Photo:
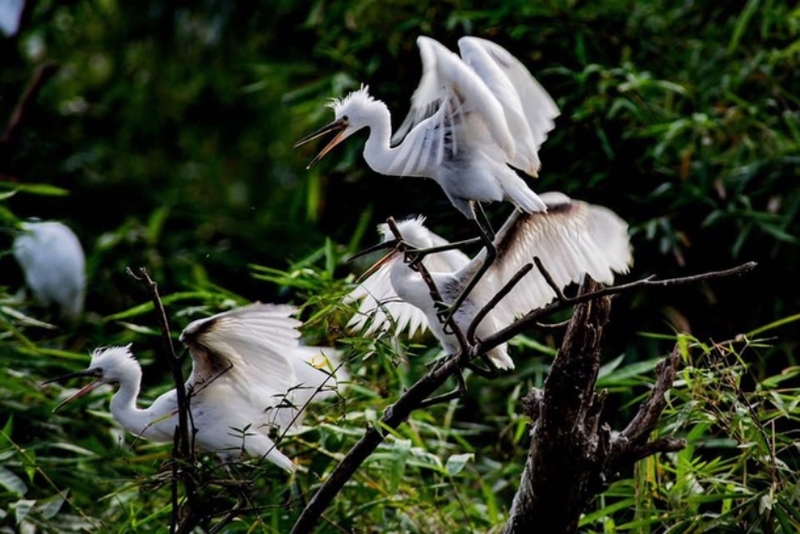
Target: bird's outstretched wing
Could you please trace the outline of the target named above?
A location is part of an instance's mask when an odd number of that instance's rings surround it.
[[[507,124],[515,143],[514,157],[508,163],[532,175],[536,175],[540,166],[538,150],[547,137],[549,131],[555,127],[554,120],[560,113],[556,104],[523,64],[505,49],[490,41],[475,37],[462,37],[458,43],[463,61],[472,68],[502,105]]]
[[[425,175],[423,170],[432,168],[453,157],[471,144],[465,135],[476,135],[474,127],[466,128],[466,121],[480,121],[483,125],[481,142],[486,143],[489,139],[511,159],[514,151],[514,140],[508,128],[501,104],[480,77],[455,54],[433,39],[421,35],[417,40],[423,64],[423,73],[419,84],[412,97],[411,108],[407,116],[392,138],[398,152],[391,174],[400,174],[408,176]]]
[[[527,214],[516,211],[498,232],[495,242],[498,256],[485,277],[496,280],[499,288],[514,276],[522,266],[533,261],[533,256],[538,256],[558,287],[563,289],[572,283],[580,283],[587,274],[597,281],[608,284],[613,283],[615,273],[626,273],[633,261],[626,222],[607,208],[571,199],[562,193],[549,192],[539,195],[548,207],[547,211]],[[509,322],[518,316],[546,305],[556,297],[555,293],[535,266],[500,303],[497,313],[505,313],[504,320]],[[472,261],[482,261],[484,254],[480,254]]]
[[[391,261],[385,263],[357,286],[346,298],[345,302],[360,302],[358,311],[347,324],[350,329],[368,335],[380,331],[392,329],[393,333],[407,332],[410,337],[429,328],[425,313],[417,307],[401,300],[393,288],[390,277],[391,269],[395,262],[403,261],[399,254]],[[446,245],[450,243],[424,226],[424,216],[397,222],[397,226],[405,241],[411,245],[421,249]],[[423,265],[432,273],[454,273],[466,265],[470,259],[457,248],[427,255],[423,260]],[[385,240],[391,238],[387,226],[382,224],[379,228]]]
[[[227,395],[236,395],[238,409],[262,413],[270,408],[277,413],[283,411],[278,407],[291,405],[294,391],[299,385],[290,355],[298,346],[300,322],[292,317],[297,311],[293,306],[256,303],[195,321],[188,325],[179,338],[190,350],[193,360],[193,369],[187,385],[194,393],[210,396],[222,391]],[[288,414],[266,418],[281,426],[287,424]]]

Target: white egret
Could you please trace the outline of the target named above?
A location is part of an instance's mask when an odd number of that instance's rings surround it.
[[[23,272],[26,282],[38,301],[47,306],[55,304],[60,307],[62,315],[73,320],[78,318],[83,311],[86,284],[85,275],[85,255],[78,238],[70,228],[58,221],[34,221],[21,223],[22,232],[15,238],[12,248],[13,253]]]
[[[346,371],[339,367],[339,351],[328,348],[300,346],[298,339],[300,322],[292,317],[298,311],[292,306],[257,303],[192,322],[182,332],[180,339],[188,348],[193,360],[192,372],[185,384],[190,406],[191,420],[196,431],[194,442],[196,448],[227,458],[246,454],[258,458],[264,457],[287,471],[294,470],[294,463],[278,449],[270,436],[274,430],[280,433],[298,431],[306,402],[335,395],[337,383],[346,379]],[[106,383],[118,383],[119,387],[110,404],[111,414],[123,427],[136,436],[159,442],[172,442],[178,419],[177,392],[173,389],[158,397],[147,409],[136,407],[143,371],[128,347],[101,348],[94,351],[89,368],[47,381],[47,383],[83,376],[93,377],[97,379],[62,402],[60,406]],[[330,367],[339,369],[332,377],[326,370]]]
[[[547,211],[524,214],[516,210],[500,230],[494,241],[498,256],[454,313],[453,320],[465,334],[476,315],[524,265],[538,257],[558,288],[581,282],[586,274],[605,284],[613,283],[615,273],[626,273],[632,262],[627,223],[607,208],[573,200],[560,192],[541,193],[541,198],[547,205]],[[446,332],[437,315],[437,307],[421,274],[404,261],[403,255],[395,249],[377,263],[361,283],[348,296],[348,301],[361,301],[358,312],[349,323],[350,328],[371,333],[395,323],[397,331],[429,327],[448,353],[454,354],[459,348],[455,334]],[[512,323],[515,318],[549,303],[557,296],[538,269],[526,274],[518,283],[482,321],[475,330],[477,339],[484,339]],[[485,260],[486,248],[472,258],[457,250],[428,254],[421,262],[429,272],[445,304],[452,304]],[[397,222],[397,227],[405,243],[415,247],[438,246],[447,242],[423,226],[424,217]],[[491,350],[487,355],[498,369],[512,369],[514,365],[504,344]],[[384,224],[380,229],[387,247],[396,245],[396,239]]]
[[[478,219],[474,202],[508,201],[527,213],[543,210],[547,207],[510,165],[536,177],[540,166],[538,151],[560,112],[552,99],[518,60],[502,47],[480,38],[464,37],[459,40],[460,57],[429,37],[420,36],[417,41],[422,60],[423,72],[420,83],[413,96],[411,111],[392,137],[390,112],[384,103],[371,97],[366,86],[331,104],[335,114],[334,122],[296,142],[298,146],[329,133],[337,133],[311,162],[310,167],[346,138],[363,128],[371,130],[363,151],[364,159],[375,172],[388,175],[429,177],[437,181],[455,207],[468,218],[476,222],[487,246],[491,246],[491,229]]]

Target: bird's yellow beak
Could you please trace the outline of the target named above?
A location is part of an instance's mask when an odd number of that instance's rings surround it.
[[[102,372],[98,369],[88,369],[67,374],[51,379],[45,381],[40,385],[45,385],[58,382],[64,382],[70,379],[80,377],[92,377],[98,379],[88,384],[70,396],[63,400],[51,410],[54,412],[66,404],[88,393],[101,385],[106,383],[102,376]]]
[[[311,167],[324,157],[329,151],[344,139],[343,134],[349,123],[345,118],[341,118],[304,137],[294,144],[294,149],[313,140],[333,132],[339,132],[331,140],[308,165],[307,168]]]

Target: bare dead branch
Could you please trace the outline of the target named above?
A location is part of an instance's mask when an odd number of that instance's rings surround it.
[[[613,438],[609,425],[600,423],[600,414],[605,397],[605,391],[594,392],[600,362],[599,351],[602,340],[602,328],[608,316],[611,301],[607,297],[577,306],[564,341],[546,382],[544,391],[533,390],[524,400],[523,406],[534,422],[529,455],[504,533],[509,534],[537,531],[573,533],[577,531],[578,521],[588,501],[640,460],[655,454],[680,450],[686,446],[685,440],[667,436],[648,441],[667,403],[665,395],[672,386],[680,360],[677,345],[670,356],[657,365],[655,386],[625,430]]]
[[[297,519],[291,532],[295,534],[311,532],[327,507],[365,460],[381,443],[386,433],[385,428],[395,429],[410,416],[413,411],[424,405],[426,400],[442,386],[450,376],[460,371],[462,366],[497,346],[507,341],[542,318],[571,306],[582,304],[594,310],[590,303],[598,299],[644,287],[665,287],[673,285],[699,282],[741,274],[751,270],[756,266],[755,262],[749,262],[733,269],[658,281],[651,277],[628,284],[606,288],[591,285],[591,290],[555,303],[542,309],[533,311],[503,330],[473,345],[466,343],[466,351],[457,357],[451,357],[440,365],[433,368],[386,409],[378,426],[368,428],[363,436],[345,456],[319,487]],[[602,400],[594,398],[593,389],[597,371],[593,362],[583,364],[583,379],[591,378],[591,386],[585,385],[580,388],[581,395],[578,406],[570,406],[570,410],[575,411],[583,407],[589,415],[589,423],[597,426]],[[573,317],[574,333],[567,336],[580,336],[582,341],[573,343],[577,348],[583,343],[599,343],[602,335],[602,328],[593,328],[590,333],[580,324],[585,324]],[[527,398],[526,413],[540,414],[548,404],[543,397],[536,394]],[[650,449],[679,447],[680,441],[658,440],[637,450],[641,455]],[[428,286],[434,299],[441,301],[438,290],[424,267],[420,271]],[[610,448],[606,439],[601,445],[596,445],[597,450],[608,452]],[[587,477],[584,484],[586,488],[594,487],[594,481]],[[449,316],[448,323],[456,334],[459,330]],[[402,240],[391,220],[389,225],[397,238]],[[529,487],[528,477],[523,475],[523,486]],[[570,366],[563,365],[564,372],[571,370]],[[601,427],[596,429],[596,433],[604,433]],[[530,466],[526,464],[525,473],[529,472]],[[574,509],[579,509],[577,500]],[[560,509],[561,503],[553,509]],[[596,473],[597,478],[603,473]]]

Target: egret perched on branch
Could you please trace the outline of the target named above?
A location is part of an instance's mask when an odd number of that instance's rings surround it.
[[[558,288],[581,282],[586,274],[605,284],[613,283],[614,273],[626,273],[632,262],[627,223],[607,208],[571,199],[562,193],[550,192],[541,194],[548,210],[526,214],[515,211],[500,230],[494,241],[498,256],[467,297],[454,312],[453,319],[462,332],[466,332],[476,315],[524,265],[538,257]],[[437,315],[437,308],[421,275],[404,261],[403,255],[395,248],[369,270],[362,283],[348,295],[348,301],[361,301],[358,312],[348,324],[351,328],[369,333],[388,327],[393,320],[397,332],[407,329],[411,332],[429,327],[448,353],[453,354],[460,349],[454,334],[446,332]],[[476,338],[484,339],[509,325],[517,318],[552,301],[557,295],[541,273],[535,269],[525,275],[476,328]],[[429,254],[422,261],[446,304],[453,302],[484,261],[486,248],[471,259],[457,249]],[[404,241],[413,247],[439,246],[448,242],[423,226],[424,219],[420,217],[398,222],[397,227]],[[487,355],[498,369],[512,369],[514,365],[504,344],[491,350]],[[398,241],[385,225],[380,226],[385,248],[396,247]]]
[[[78,238],[71,229],[62,223],[55,221],[33,221],[21,223],[22,232],[15,238],[12,248],[14,256],[22,269],[26,282],[38,301],[47,306],[58,304],[63,316],[73,320],[77,319],[83,311],[86,284],[85,275],[85,255]]]
[[[459,40],[461,58],[430,37],[419,36],[417,42],[422,60],[423,72],[420,83],[413,96],[411,110],[395,134],[391,136],[391,116],[386,105],[369,94],[366,86],[331,104],[335,114],[334,122],[296,142],[296,147],[329,133],[337,133],[311,162],[310,167],[346,138],[363,128],[371,129],[363,153],[367,163],[376,172],[387,175],[430,177],[437,181],[455,207],[478,225],[487,247],[491,246],[491,230],[487,221],[479,220],[474,202],[508,201],[526,213],[546,210],[545,204],[509,165],[536,177],[540,166],[538,151],[560,112],[552,99],[517,59],[500,46],[481,38],[465,37]]]
[[[257,303],[192,322],[182,332],[180,339],[188,348],[193,360],[192,372],[185,384],[193,426],[195,447],[227,458],[240,456],[243,452],[255,458],[264,457],[287,471],[293,470],[294,463],[279,450],[270,437],[271,431],[288,432],[298,431],[306,403],[336,394],[337,382],[347,377],[339,362],[339,351],[327,348],[301,346],[298,341],[300,322],[292,317],[298,311],[292,306]],[[174,389],[161,395],[146,410],[136,407],[143,372],[127,346],[95,349],[88,369],[44,382],[62,381],[74,377],[95,377],[96,381],[84,387],[62,402],[60,406],[106,383],[119,383],[119,390],[111,400],[111,413],[122,426],[138,437],[161,442],[172,442],[178,421],[177,393]],[[329,368],[338,370],[331,375]]]

